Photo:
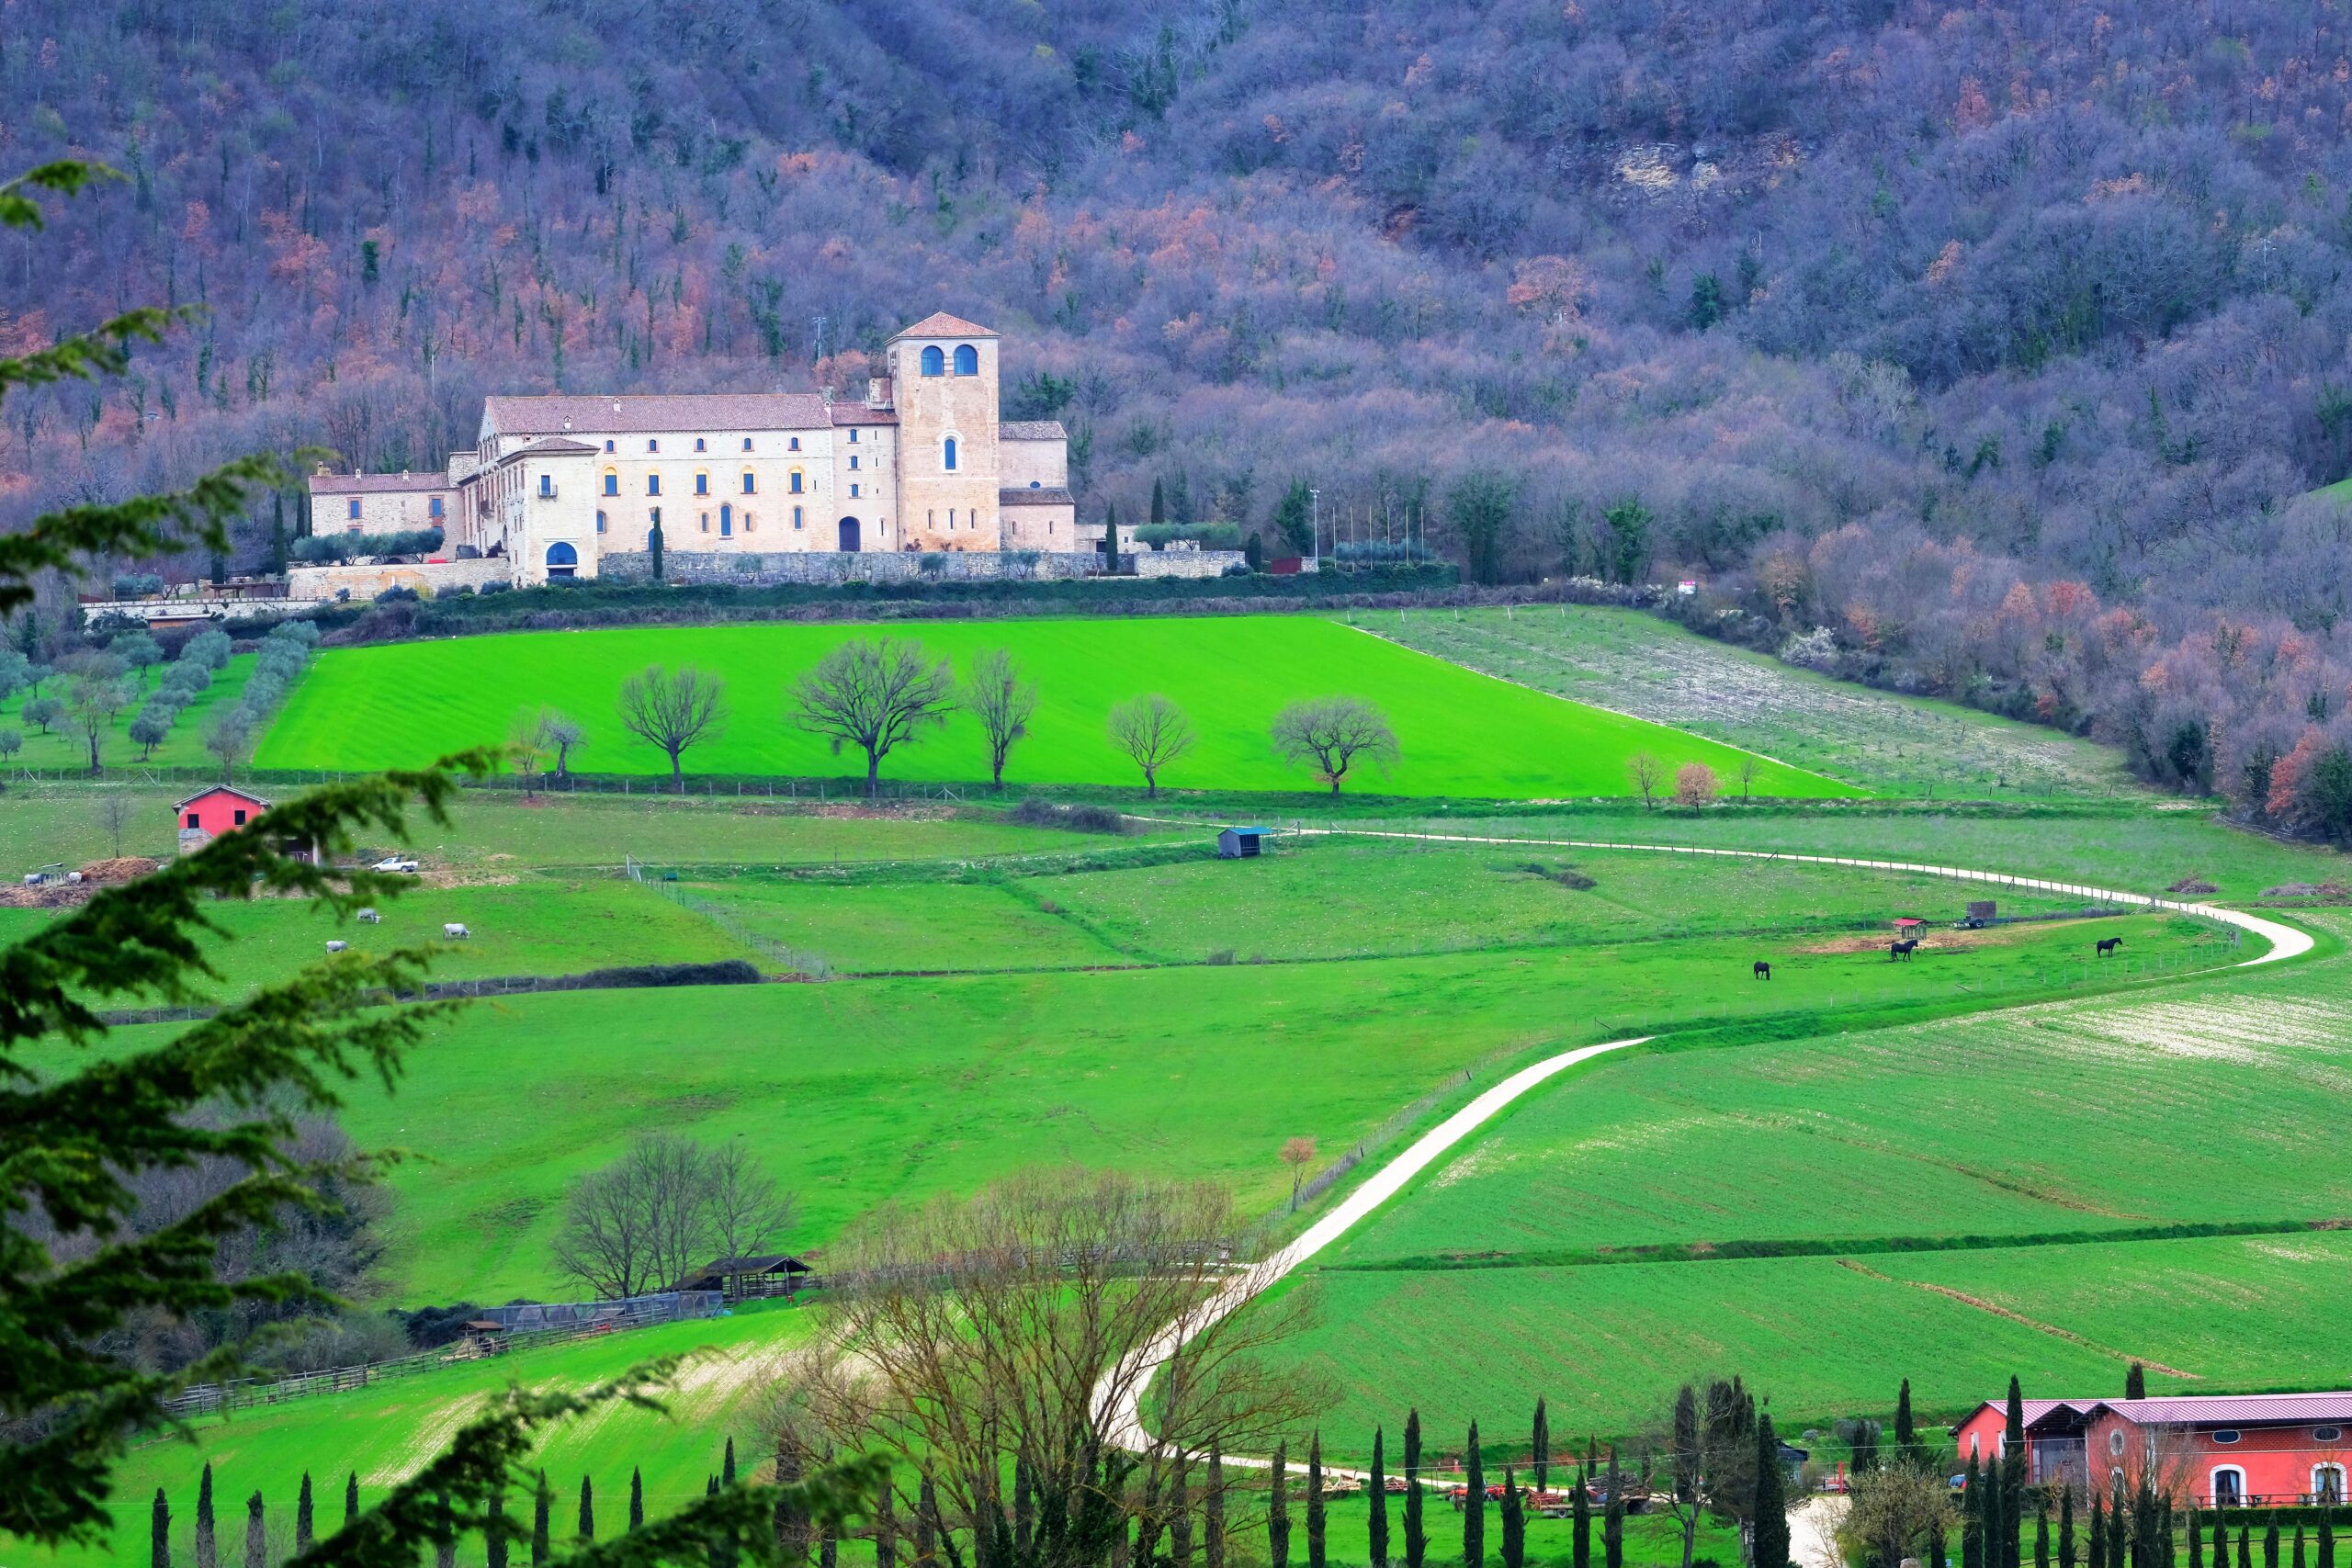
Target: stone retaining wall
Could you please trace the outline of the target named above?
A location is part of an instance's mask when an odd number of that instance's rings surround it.
[[[1206,579],[1222,577],[1230,567],[1246,565],[1246,556],[1240,551],[1168,550],[1164,551],[1141,550],[1125,558],[1132,563],[1134,573],[1138,578]]]
[[[399,565],[293,567],[288,569],[288,598],[300,601],[331,601],[345,591],[350,601],[368,602],[394,586],[435,592],[459,587],[478,588],[489,582],[510,582],[512,563],[502,557]]]
[[[1064,581],[1105,576],[1100,553],[1007,550],[992,552],[701,552],[669,550],[663,554],[662,581],[680,585],[727,583],[752,586],[783,584],[832,586],[861,582],[889,583],[927,581]],[[1245,559],[1239,552],[1139,552],[1119,558],[1125,571],[1139,578],[1214,578]],[[600,555],[597,569],[600,579],[624,582],[651,581],[651,558],[649,552],[610,552]]]

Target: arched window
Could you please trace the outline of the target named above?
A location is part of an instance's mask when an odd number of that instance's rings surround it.
[[[800,450],[800,441],[797,436],[794,436],[789,439],[788,450],[796,452]]]
[[[2242,1506],[2245,1496],[2245,1472],[2241,1467],[2222,1465],[2211,1472],[2211,1502],[2214,1507],[2233,1507]]]
[[[606,532],[606,513],[600,509],[595,512],[596,526],[596,532],[601,535]]]
[[[616,471],[607,470],[603,477],[603,493],[608,496],[615,496],[618,494]]]
[[[719,530],[721,536],[731,536],[733,530],[733,516],[731,504],[722,503],[719,513],[720,525]]]
[[[945,365],[944,352],[936,345],[923,347],[921,357],[921,375],[927,377],[936,377],[944,374]]]
[[[957,376],[972,376],[978,374],[978,349],[972,344],[961,344],[956,347],[954,357],[955,372]]]
[[[2312,1473],[2311,1495],[2315,1503],[2333,1506],[2341,1505],[2346,1497],[2345,1471],[2342,1465],[2332,1463],[2323,1463],[2313,1467]]]
[[[756,493],[754,474],[749,470],[745,470],[741,476],[741,492],[747,495]]]
[[[570,578],[575,575],[578,557],[574,547],[569,543],[559,541],[550,545],[546,553],[546,565],[549,578]]]
[[[955,471],[957,468],[957,439],[954,436],[944,437],[943,445],[943,467],[945,471]]]
[[[706,438],[699,436],[695,438],[695,449],[697,453],[706,451]]]

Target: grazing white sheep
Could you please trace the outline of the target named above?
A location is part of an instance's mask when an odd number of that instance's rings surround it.
[[[330,940],[325,944],[325,949],[330,954],[345,952],[348,945],[346,942],[342,940]]]
[[[445,938],[458,940],[469,938],[471,932],[464,923],[452,922],[444,924]]]
[[[381,918],[379,911],[372,907],[359,908],[356,917],[360,923],[379,924]]]

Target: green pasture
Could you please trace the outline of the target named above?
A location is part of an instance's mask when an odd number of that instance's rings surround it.
[[[1328,963],[1211,965],[527,996],[471,1005],[416,1051],[395,1097],[356,1097],[345,1121],[362,1145],[402,1145],[426,1157],[395,1169],[388,1291],[403,1303],[489,1300],[560,1290],[548,1254],[566,1185],[655,1126],[713,1141],[749,1138],[803,1203],[795,1247],[820,1246],[876,1202],[970,1190],[1021,1167],[1066,1162],[1226,1181],[1251,1211],[1272,1213],[1289,1189],[1280,1145],[1306,1134],[1334,1156],[1468,1066],[1668,1027],[1677,1020],[1789,1028],[1826,1010],[1951,1009],[1982,996],[2120,977],[2088,962],[2090,936],[2124,933],[2147,953],[2194,964],[2227,958],[2199,930],[2141,919],[2013,927],[2014,942],[1896,964],[1883,953],[1787,956],[1769,985],[1750,979],[1750,959],[1782,950],[1749,938]]]
[[[193,1563],[195,1507],[201,1467],[212,1463],[221,1562],[242,1562],[247,1496],[262,1493],[277,1562],[289,1555],[300,1476],[311,1472],[321,1533],[340,1524],[346,1475],[356,1473],[363,1504],[372,1504],[417,1469],[512,1382],[532,1388],[585,1390],[641,1361],[674,1355],[686,1357],[660,1414],[615,1404],[553,1428],[534,1455],[558,1495],[553,1515],[560,1538],[571,1539],[582,1475],[593,1480],[600,1537],[625,1527],[631,1470],[642,1471],[648,1517],[664,1516],[701,1495],[730,1435],[746,1470],[760,1462],[767,1443],[761,1427],[762,1394],[807,1336],[807,1314],[779,1306],[719,1319],[662,1325],[485,1360],[464,1361],[365,1389],[198,1419],[189,1442],[161,1438],[140,1446],[116,1473],[116,1531],[110,1545],[88,1551],[24,1553],[11,1562],[66,1565],[147,1561],[150,1499],[160,1486],[172,1505],[174,1561]],[[527,1530],[531,1506],[526,1495],[507,1499]],[[481,1562],[480,1544],[468,1543],[466,1561]]]
[[[1314,1278],[1318,1324],[1284,1348],[1287,1361],[1330,1381],[1339,1397],[1323,1420],[1328,1439],[1364,1452],[1375,1421],[1396,1427],[1407,1404],[1419,1404],[1426,1427],[1521,1427],[1537,1394],[1548,1398],[1554,1431],[1634,1433],[1663,1426],[1681,1381],[1736,1372],[1762,1394],[1783,1432],[1845,1415],[1888,1416],[1905,1377],[1922,1412],[1956,1413],[2000,1394],[2014,1372],[2030,1397],[2117,1394],[2133,1358],[2195,1373],[2193,1381],[2149,1371],[2152,1391],[2192,1393],[2252,1387],[2339,1387],[2351,1361],[2335,1329],[2352,1306],[2352,1241],[2328,1234],[2042,1247],[1905,1258],[1811,1258],[1391,1273],[1326,1271]],[[1964,1295],[1992,1296],[2013,1317],[1922,1286],[1951,1280]]]
[[[967,669],[980,651],[1008,648],[1039,688],[1039,705],[1007,773],[1011,782],[1131,786],[1141,777],[1105,737],[1105,716],[1114,705],[1151,692],[1165,694],[1189,714],[1199,744],[1164,772],[1162,783],[1175,789],[1284,790],[1316,788],[1310,776],[1273,756],[1266,729],[1279,708],[1296,698],[1353,694],[1381,704],[1397,735],[1402,757],[1388,777],[1350,781],[1358,790],[1498,797],[1630,795],[1626,758],[1646,749],[1667,767],[1701,760],[1733,778],[1741,755],[1719,743],[1510,685],[1314,616],[936,623],[895,630]],[[256,753],[265,768],[362,768],[415,764],[461,746],[503,740],[519,711],[553,705],[583,721],[591,739],[574,764],[596,773],[667,776],[666,758],[623,730],[614,710],[621,681],[646,665],[695,663],[727,681],[729,714],[724,733],[688,752],[685,766],[697,774],[837,777],[864,770],[788,720],[786,691],[794,678],[844,639],[885,634],[868,626],[779,624],[504,635],[325,651],[298,688]],[[980,728],[968,715],[956,715],[943,729],[892,755],[886,772],[893,779],[963,783],[988,780]],[[1764,763],[1753,787],[1767,796],[1845,797],[1864,792],[1796,769]]]
[[[855,804],[800,802],[761,795],[570,795],[469,789],[446,827],[413,815],[405,848],[429,871],[498,876],[537,870],[619,869],[628,858],[665,865],[830,865],[887,861],[950,861],[1092,851],[1113,842],[1133,846],[1171,835],[1201,842],[1197,829],[1170,829],[1107,841],[1102,836],[1014,824],[1000,807],[910,805],[872,811]],[[177,851],[174,803],[202,787],[44,783],[14,784],[0,792],[0,872],[14,873],[53,863],[72,867],[117,853],[115,836],[102,818],[101,802],[119,795],[132,807],[120,840],[121,852],[166,859]],[[240,780],[266,799],[297,793],[304,784]],[[387,840],[362,846],[368,860],[404,846]]]
[[[1410,648],[1545,692],[1681,728],[1888,795],[1967,799],[2140,794],[2115,750],[2042,727],[2007,719],[1954,704],[1876,692],[1699,636],[1645,612],[1590,606],[1529,605],[1484,609],[1351,613],[1349,621]]]
[[[237,655],[213,675],[212,683],[190,704],[181,708],[170,735],[149,759],[141,757],[141,748],[129,739],[128,728],[147,696],[156,689],[168,664],[160,664],[146,671],[137,701],[118,716],[100,749],[101,765],[110,770],[134,769],[141,764],[216,769],[220,761],[202,748],[202,736],[213,715],[236,705],[255,661],[253,655]],[[0,703],[0,728],[17,729],[24,737],[24,748],[8,762],[11,767],[41,770],[87,770],[87,743],[56,727],[46,734],[24,719],[23,711],[33,694],[21,691]],[[60,674],[43,682],[41,695],[63,699],[68,681]]]

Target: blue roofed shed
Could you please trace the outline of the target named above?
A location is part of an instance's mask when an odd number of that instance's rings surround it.
[[[1229,827],[1220,831],[1216,840],[1220,858],[1247,858],[1259,856],[1261,852],[1261,841],[1272,837],[1273,830],[1265,827],[1247,826],[1243,827]]]

